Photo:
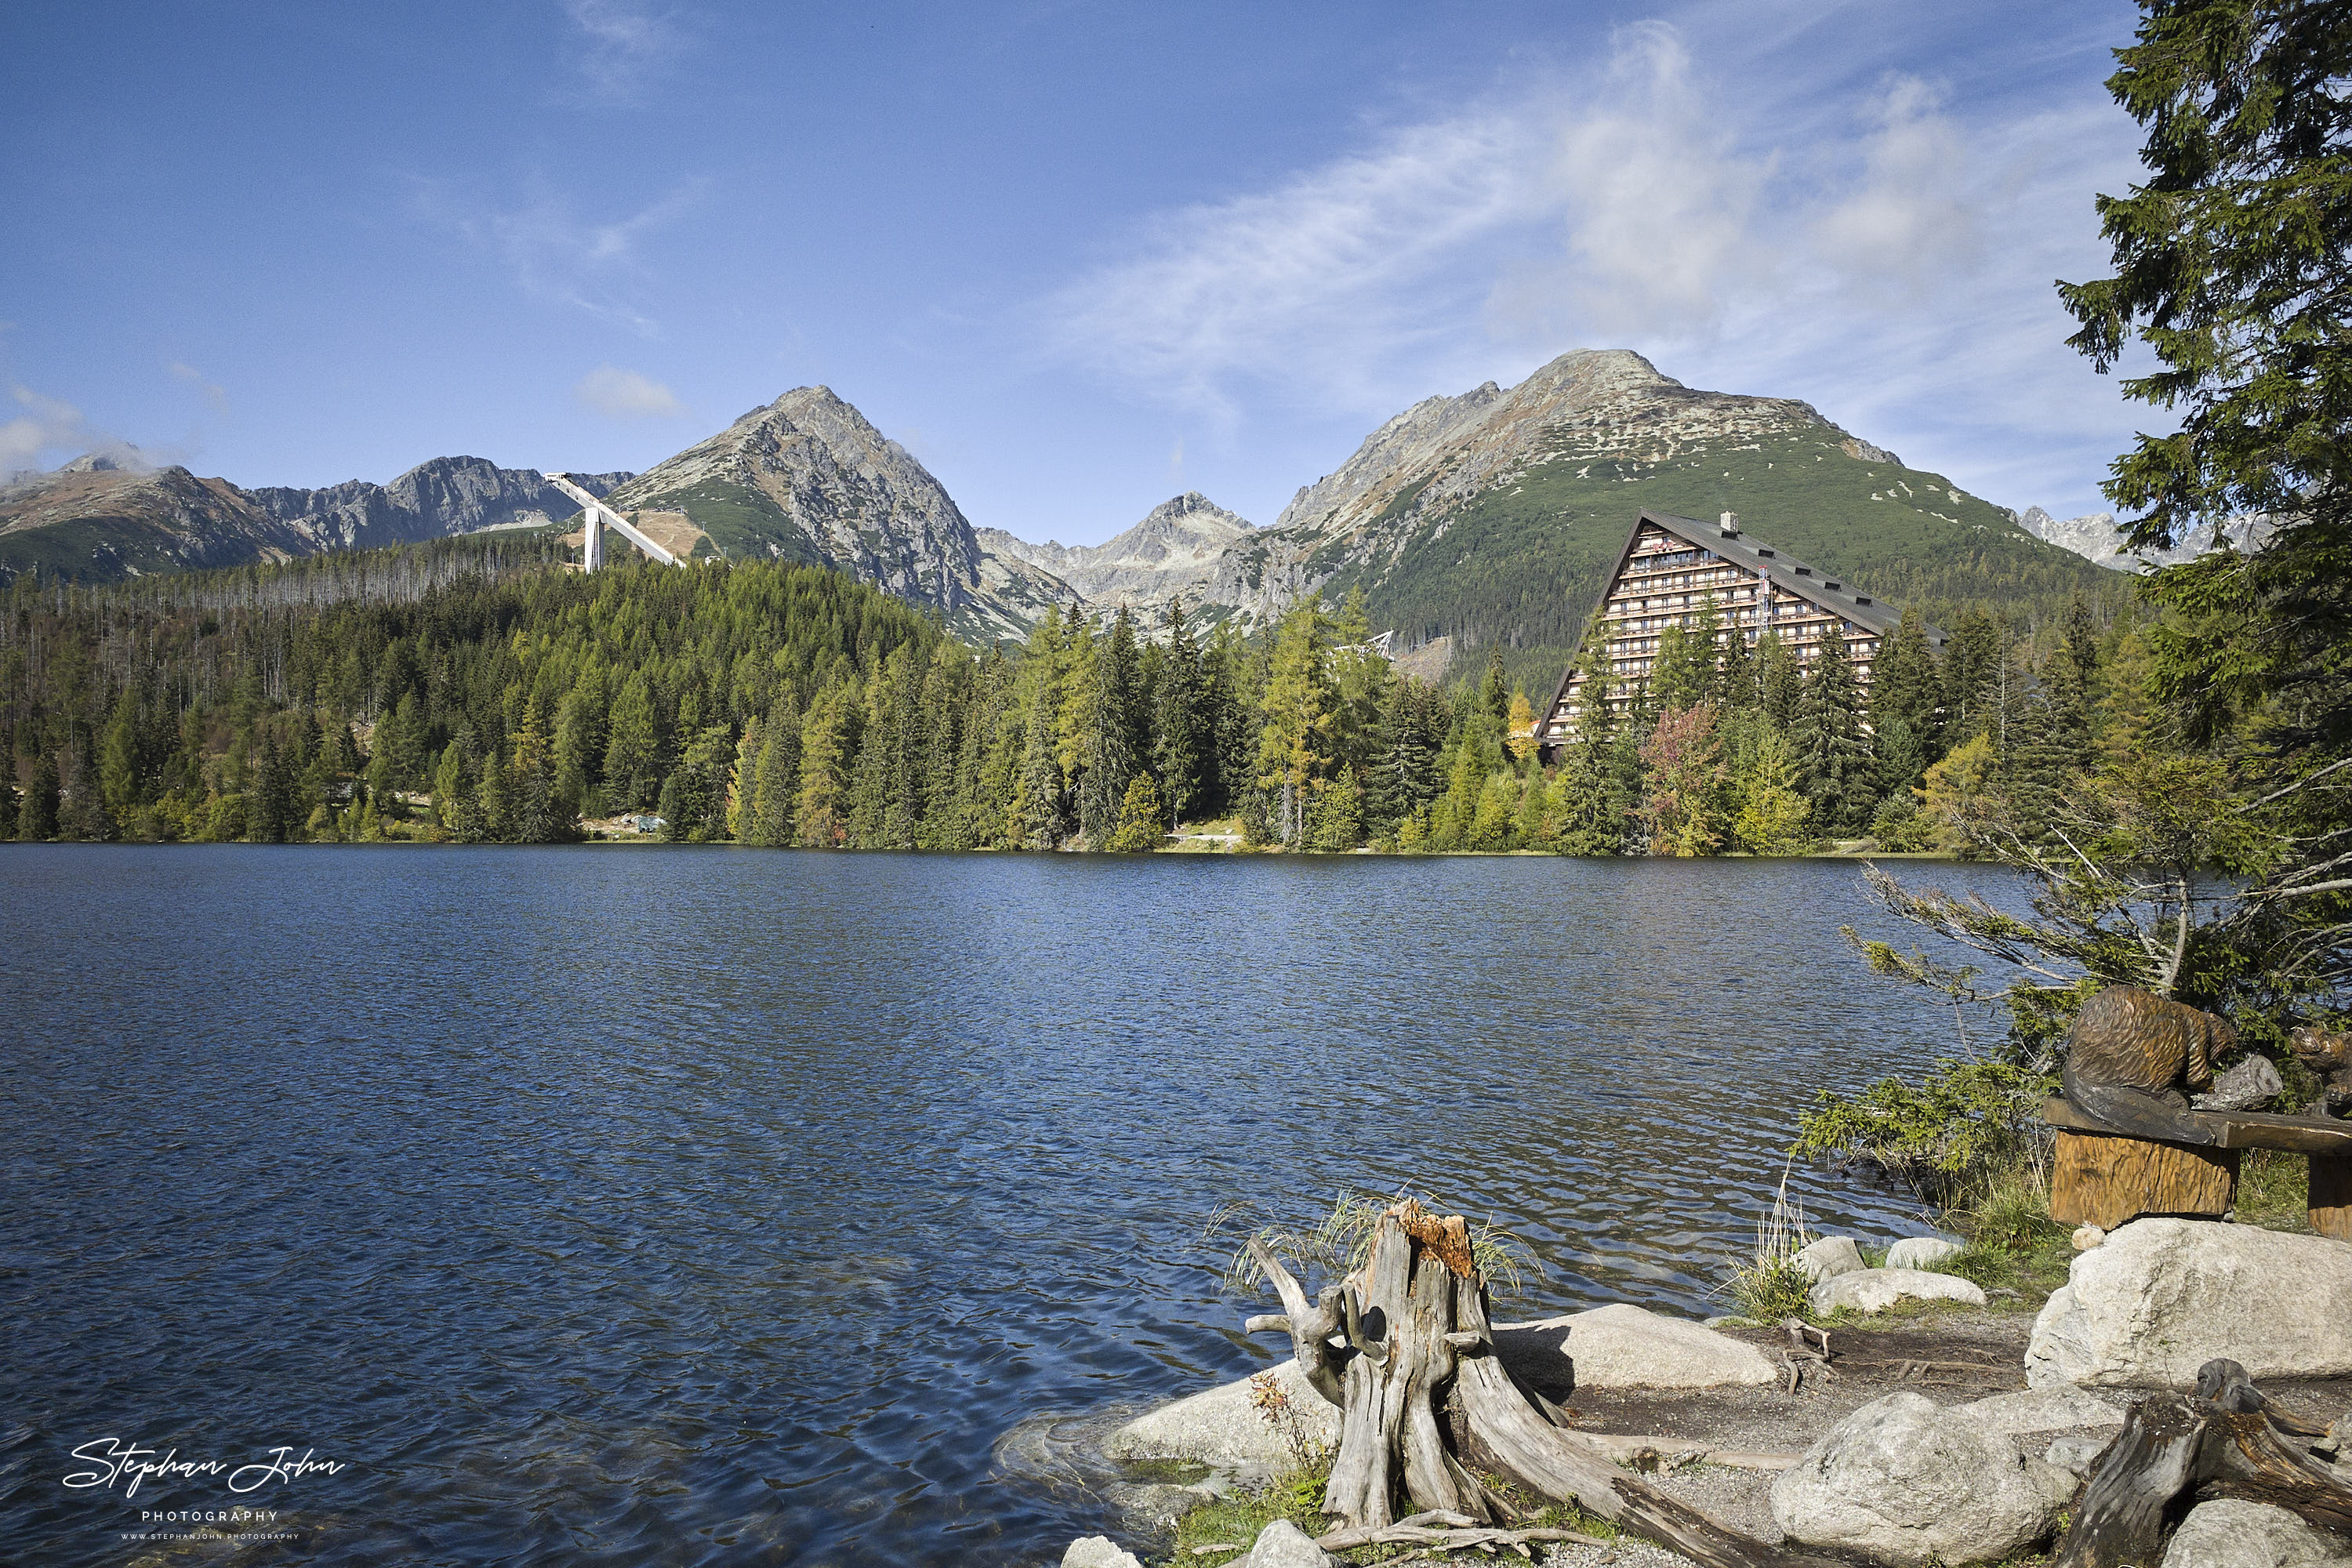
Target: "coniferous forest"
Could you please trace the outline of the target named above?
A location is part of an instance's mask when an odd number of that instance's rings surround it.
[[[1586,855],[1787,854],[1867,839],[1880,851],[1966,849],[1968,814],[1992,796],[2026,819],[2050,809],[2072,772],[2137,744],[2151,710],[2146,627],[2077,599],[2053,626],[1970,610],[1936,653],[1915,616],[1890,642],[1868,692],[1834,639],[1808,672],[1771,637],[1750,647],[1701,626],[1667,634],[1654,679],[1547,759],[1531,745],[1535,699],[1507,684],[1498,650],[1443,689],[1400,675],[1375,651],[1360,597],[1334,608],[1309,598],[1256,637],[1193,618],[1179,602],[1150,617],[1049,615],[1022,645],[971,649],[909,606],[834,572],[778,563],[568,571],[551,542],[510,536],[90,587],[20,578],[0,630],[0,751],[14,761],[0,826],[14,839],[551,842],[616,830],[772,847],[1147,851],[1182,842],[1310,850],[1536,851]]]

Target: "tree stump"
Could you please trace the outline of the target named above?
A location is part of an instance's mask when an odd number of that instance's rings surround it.
[[[2352,1157],[2315,1155],[2309,1156],[2307,1214],[2311,1228],[2317,1234],[2340,1241],[2352,1242]]]
[[[2134,1568],[2161,1561],[2164,1531],[2195,1502],[2227,1496],[2285,1508],[2313,1523],[2352,1538],[2352,1489],[2282,1433],[2281,1425],[2305,1431],[2316,1430],[2271,1414],[2268,1401],[2238,1363],[2217,1359],[2201,1367],[2196,1397],[2158,1393],[2134,1407],[2121,1433],[2098,1458],[2054,1561],[2055,1568]]]
[[[2218,1216],[2229,1211],[2233,1197],[2242,1150],[2162,1143],[2123,1136],[2060,1130],[2057,1133],[2050,1208],[2053,1218],[2066,1225],[2090,1224],[2109,1230],[2143,1215]]]
[[[1496,1356],[1485,1284],[1463,1218],[1429,1215],[1410,1199],[1381,1212],[1363,1265],[1314,1301],[1261,1241],[1246,1248],[1284,1303],[1284,1314],[1249,1319],[1248,1330],[1286,1329],[1312,1386],[1342,1411],[1341,1433],[1324,1507],[1359,1531],[1390,1526],[1402,1497],[1416,1514],[1440,1510],[1486,1522],[1508,1514],[1510,1506],[1472,1469],[1478,1466],[1546,1500],[1569,1501],[1711,1568],[1835,1568],[1828,1560],[1767,1545],[1721,1524],[1619,1468],[1602,1447],[1554,1423]],[[1450,1394],[1467,1436],[1458,1451],[1439,1413]]]

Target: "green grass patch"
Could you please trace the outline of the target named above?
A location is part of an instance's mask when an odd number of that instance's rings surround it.
[[[2241,1222],[2281,1231],[2308,1232],[2308,1161],[2305,1155],[2275,1150],[2248,1150],[2242,1159],[2235,1198],[2235,1215]]]

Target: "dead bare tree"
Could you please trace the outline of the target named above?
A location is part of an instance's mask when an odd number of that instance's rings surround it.
[[[1498,1477],[1536,1497],[1575,1505],[1711,1568],[1831,1568],[1828,1560],[1769,1545],[1723,1525],[1617,1467],[1607,1449],[1561,1425],[1555,1408],[1521,1385],[1496,1354],[1486,1288],[1465,1219],[1424,1213],[1416,1200],[1405,1199],[1380,1210],[1360,1264],[1313,1300],[1261,1237],[1251,1238],[1244,1251],[1281,1300],[1283,1313],[1249,1319],[1249,1331],[1286,1330],[1310,1385],[1341,1411],[1341,1436],[1326,1492],[1325,1512],[1339,1516],[1351,1540],[1396,1526],[1401,1498],[1417,1521],[1440,1516],[1469,1527],[1515,1520],[1518,1511],[1480,1472]]]

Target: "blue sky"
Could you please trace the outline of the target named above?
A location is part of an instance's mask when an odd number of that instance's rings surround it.
[[[250,485],[385,479],[431,456],[465,453],[540,468],[643,468],[794,385],[825,383],[925,461],[975,522],[1069,543],[1099,542],[1176,491],[1195,489],[1260,523],[1419,397],[1516,379],[1569,347],[1632,347],[1691,386],[1803,398],[1845,426],[2003,505],[2092,511],[2107,462],[2154,420],[2072,353],[2050,282],[2102,270],[2093,198],[2134,178],[2138,132],[2100,87],[2137,15],[2128,4],[1903,5],[1728,0],[1658,6],[1555,4],[730,5],[712,0],[528,0],[461,5],[11,4],[0,15],[6,245],[0,279],[0,468],[47,466],[109,441]]]

